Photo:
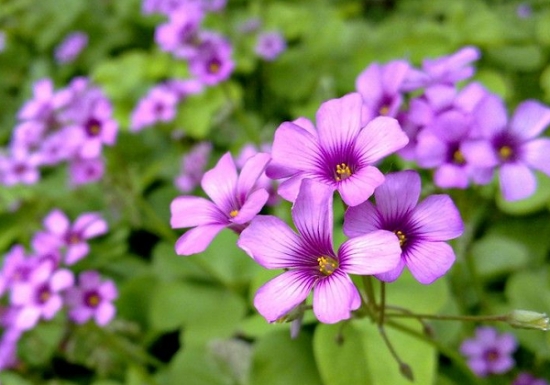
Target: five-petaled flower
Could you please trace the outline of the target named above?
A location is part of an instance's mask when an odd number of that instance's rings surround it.
[[[347,236],[354,237],[381,229],[392,231],[399,237],[402,252],[400,263],[392,270],[376,276],[383,281],[393,281],[399,277],[406,265],[413,275],[420,283],[428,284],[445,274],[452,265],[455,259],[454,251],[445,241],[455,238],[461,235],[463,231],[463,223],[458,210],[448,195],[441,194],[429,196],[418,205],[421,189],[420,176],[414,171],[410,170],[386,175],[386,180],[375,192],[376,206],[368,201],[360,205],[348,209],[345,215],[344,231]]]
[[[250,158],[244,166],[239,176],[232,157],[230,153],[225,153],[218,162],[215,167],[204,174],[200,185],[212,201],[201,197],[187,196],[181,196],[174,199],[171,204],[171,228],[179,228],[196,227],[189,230],[179,238],[176,244],[176,252],[180,255],[190,255],[204,251],[219,232],[226,227],[239,233],[245,228],[247,223],[262,209],[269,197],[268,191],[255,185],[257,181],[264,171],[266,166],[270,159],[268,154],[260,153]]]
[[[408,138],[395,119],[387,117],[378,117],[365,123],[361,94],[351,93],[341,98],[329,100],[321,105],[316,115],[317,130],[309,120],[302,118],[281,124],[276,131],[272,149],[272,161],[266,170],[268,177],[275,179],[288,178],[280,186],[278,192],[284,198],[290,201],[294,201],[298,193],[301,181],[306,178],[317,180],[338,191],[347,205],[354,206],[363,202],[371,196],[375,188],[384,182],[384,175],[373,164],[408,144]]]
[[[358,291],[348,274],[357,274],[366,275],[383,273],[395,268],[399,261],[401,251],[397,237],[392,232],[381,230],[348,240],[341,245],[336,254],[333,249],[333,215],[332,211],[333,191],[330,187],[315,181],[307,179],[302,182],[300,190],[292,209],[292,217],[299,234],[297,234],[279,218],[272,216],[257,216],[241,234],[237,244],[262,266],[271,269],[288,269],[283,273],[260,288],[255,296],[254,303],[260,314],[270,322],[278,320],[308,298],[309,294],[313,289],[313,310],[317,318],[323,323],[334,323],[349,318],[352,311],[359,308],[361,301]]]

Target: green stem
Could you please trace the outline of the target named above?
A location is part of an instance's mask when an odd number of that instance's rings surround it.
[[[372,276],[362,276],[362,279],[365,290],[365,293],[367,297],[367,303],[368,307],[374,310],[378,309],[376,302],[373,284],[372,280]]]
[[[427,319],[445,321],[458,321],[481,322],[508,322],[509,315],[489,315],[491,316],[483,315],[448,315],[426,314],[418,314],[410,312],[405,313],[386,313],[387,318],[413,318],[421,320],[423,319]]]

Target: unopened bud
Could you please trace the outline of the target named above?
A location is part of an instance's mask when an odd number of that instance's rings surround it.
[[[514,310],[507,315],[507,322],[513,327],[517,328],[532,329],[536,329],[546,331],[550,330],[550,320],[548,316],[544,313],[540,313],[531,311],[523,310]]]

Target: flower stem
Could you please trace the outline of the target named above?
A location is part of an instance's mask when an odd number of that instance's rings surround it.
[[[385,315],[389,318],[414,318],[420,320],[427,319],[445,321],[458,321],[481,322],[508,322],[509,315],[448,315],[426,314],[418,314],[410,312],[402,312],[398,313],[388,313]]]

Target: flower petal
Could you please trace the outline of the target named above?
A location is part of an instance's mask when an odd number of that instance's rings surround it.
[[[245,202],[246,198],[254,187],[258,179],[262,174],[271,158],[270,154],[264,153],[258,153],[247,160],[244,165],[238,177],[237,184],[237,194],[239,202],[241,203]]]
[[[313,300],[313,310],[318,320],[324,323],[334,323],[351,318],[351,311],[359,308],[361,301],[357,289],[347,274],[339,270],[335,270],[330,276],[320,279],[314,289]]]
[[[401,248],[397,236],[392,232],[384,230],[377,230],[367,234],[352,238],[343,243],[338,252],[341,270],[351,274],[369,275],[387,272],[395,268],[398,264],[401,258]]]
[[[371,164],[400,149],[406,145],[409,141],[408,137],[401,128],[396,119],[387,117],[377,117],[368,123],[360,132],[356,139],[355,148],[359,150],[360,162],[367,164]]]
[[[550,139],[546,138],[541,138],[539,139],[531,140],[523,145],[523,157],[526,163],[531,167],[544,173],[550,177]]]
[[[311,134],[308,130],[290,122],[284,122],[275,130],[274,140],[271,153],[272,159],[265,172],[269,178],[278,179],[292,176],[296,173],[301,171],[316,170],[319,151],[318,138]]]
[[[321,147],[328,150],[341,148],[341,147],[353,142],[357,136],[361,128],[361,120],[362,98],[359,93],[350,93],[340,98],[328,100],[321,105],[316,114],[316,122],[318,130],[319,140]]]
[[[55,209],[47,215],[47,216],[44,220],[44,225],[48,231],[57,235],[63,236],[68,230],[70,225],[69,221],[67,217],[61,210]]]
[[[382,218],[376,207],[369,201],[362,202],[362,204],[348,208],[345,213],[343,229],[345,235],[349,237],[356,237],[382,228]]]
[[[81,243],[71,244],[68,248],[65,257],[65,262],[67,265],[71,265],[77,262],[88,254],[90,248],[88,244],[84,242],[79,242]]]
[[[384,176],[375,166],[365,166],[355,171],[352,176],[338,183],[337,188],[344,202],[350,206],[356,206],[366,201],[374,192],[374,190],[384,182]]]
[[[107,223],[99,214],[95,213],[85,213],[78,217],[75,222],[73,226],[73,231],[82,231],[82,235],[84,239],[92,238],[104,234],[108,231],[108,227]]]
[[[380,213],[386,221],[392,221],[403,216],[414,209],[420,196],[421,186],[420,176],[416,171],[409,170],[405,171],[386,174],[384,183],[377,188],[375,192],[376,205]]]
[[[266,216],[260,215],[255,218],[247,228],[243,230],[236,244],[257,262],[264,267],[270,269],[287,268],[300,266],[300,254],[302,249],[300,239],[285,222],[278,218],[273,216]]]
[[[238,214],[233,218],[233,222],[239,224],[243,224],[248,222],[254,218],[261,210],[269,198],[269,193],[264,189],[258,189],[249,195],[243,206],[238,210]]]
[[[236,200],[237,172],[234,162],[230,153],[228,152],[222,156],[214,168],[206,172],[202,178],[201,185],[205,192],[220,209],[228,214],[233,210],[237,208]]]
[[[302,172],[300,172],[283,181],[279,186],[277,190],[277,193],[286,200],[294,203],[299,192],[300,187],[303,180],[308,177],[312,177],[312,176]]]
[[[306,243],[314,245],[318,247],[320,252],[326,252],[333,255],[332,249],[333,215],[332,211],[333,191],[330,187],[310,179],[303,179],[298,196],[292,208],[292,217],[296,227]]]
[[[226,225],[224,224],[209,224],[205,225],[201,225],[195,228],[186,231],[177,241],[175,246],[176,254],[186,256],[202,252],[207,248],[214,238]]]
[[[511,120],[510,127],[510,132],[517,134],[520,138],[527,139],[533,138],[540,134],[550,123],[550,108],[534,100],[529,100],[519,104]]]
[[[502,131],[506,128],[508,120],[506,108],[502,99],[496,95],[488,94],[478,105],[474,110],[474,121],[476,124],[476,131],[484,137],[489,138]]]
[[[285,315],[295,307],[307,298],[317,278],[301,270],[290,270],[276,277],[259,288],[254,299],[254,305],[260,314],[270,322],[274,322]]]
[[[448,195],[440,194],[438,195],[431,195],[419,204],[411,215],[410,223],[415,227],[415,234],[422,239],[432,241],[443,241],[456,238],[462,234],[464,230],[464,225],[459,212],[452,200]]]
[[[502,193],[505,200],[512,201],[523,199],[528,197],[535,193],[537,184],[535,176],[531,170],[524,164],[520,163],[506,163],[501,166],[499,173],[499,180]]]
[[[405,259],[401,257],[399,261],[399,262],[395,268],[384,273],[376,274],[375,275],[376,278],[382,281],[387,282],[394,282],[400,276],[406,265],[405,263]]]
[[[192,227],[200,225],[229,223],[228,215],[226,217],[217,206],[205,198],[189,196],[181,196],[176,198],[171,202],[170,209],[171,215],[170,224],[172,228],[181,228]]]
[[[405,254],[406,264],[414,278],[422,284],[430,284],[445,274],[451,267],[455,260],[455,255],[453,250],[447,243],[441,242],[431,242],[416,242],[413,246],[408,248]]]

